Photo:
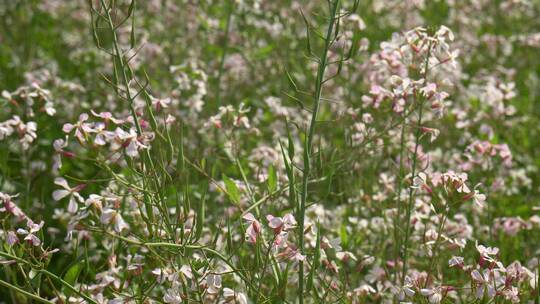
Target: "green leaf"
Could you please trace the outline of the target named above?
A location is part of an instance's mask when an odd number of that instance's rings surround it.
[[[134,48],[136,43],[135,32],[135,16],[133,13],[133,11],[135,7],[135,0],[133,0],[130,6],[129,11],[129,15],[133,15],[132,18],[130,38],[130,46],[132,50]]]
[[[288,139],[288,155],[290,160],[293,161],[295,153],[294,142],[291,135],[288,122],[286,122],[286,127]]]
[[[342,246],[347,247],[349,241],[347,232],[346,228],[347,228],[346,224],[342,224],[340,228],[340,237]]]
[[[268,178],[267,182],[268,182],[269,191],[272,192],[276,190],[277,186],[277,174],[275,169],[271,164],[268,170]]]
[[[70,284],[70,285],[74,286],[81,272],[82,268],[82,263],[80,262],[75,263],[77,264],[72,265],[69,269],[65,274],[63,280]],[[68,289],[64,288],[64,293],[69,299],[69,297],[72,293],[72,291]]]
[[[197,242],[200,238],[202,234],[203,227],[205,216],[205,207],[206,195],[206,191],[205,191],[200,201],[199,209],[198,209],[195,227],[195,238],[194,242]]]
[[[311,269],[308,278],[307,282],[306,291],[308,291],[312,289],[314,285],[314,282],[315,274],[318,269],[320,262],[320,239],[321,241],[320,232],[320,225],[316,225],[319,227],[317,229],[316,244],[314,249],[315,251],[314,255]]]
[[[240,202],[240,192],[235,182],[229,178],[225,175],[223,175],[223,180],[225,184],[226,189],[229,196],[232,201],[237,204]]]

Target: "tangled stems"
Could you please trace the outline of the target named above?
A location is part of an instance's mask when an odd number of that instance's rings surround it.
[[[98,18],[103,18],[108,25],[112,40],[113,52],[105,51],[113,57],[114,63],[114,75],[115,77],[114,88],[117,94],[122,98],[127,100],[130,112],[138,135],[141,136],[143,132],[134,104],[135,97],[140,94],[144,95],[145,99],[149,97],[145,86],[140,84],[135,77],[128,77],[128,70],[132,76],[133,72],[129,63],[129,59],[124,60],[117,33],[117,28],[111,15],[111,11],[115,5],[112,1],[110,7],[106,5],[105,0],[100,0],[100,3],[105,13],[103,14],[94,11],[98,16]],[[174,234],[171,229],[171,225],[166,205],[161,192],[159,191],[160,187],[160,179],[157,175],[157,170],[149,151],[147,149],[142,156],[143,162],[142,168],[145,173],[142,180],[144,189],[149,190],[149,184],[154,184],[157,196],[161,204],[156,204],[161,214],[160,218],[164,219],[165,225],[165,229],[170,235]],[[152,197],[145,191],[144,195],[145,209],[148,217],[143,217],[146,223],[150,235],[153,235],[154,230],[152,226],[156,217],[153,210]],[[121,76],[123,83],[123,89],[125,96],[119,95],[118,78],[118,69],[121,69]],[[130,90],[130,81],[136,82],[142,88],[133,96]],[[159,133],[155,126],[154,118],[150,108],[147,108],[151,118],[151,125],[155,133],[159,135]],[[128,14],[125,20],[133,17],[133,9],[137,1],[132,0]],[[95,37],[98,48],[103,49],[99,44],[99,39]],[[171,139],[166,139],[168,145],[171,145]],[[133,27],[131,30],[131,36],[134,37]],[[148,173],[154,178],[145,177]]]
[[[75,287],[58,276],[52,273],[47,270],[42,268],[42,266],[35,266],[30,262],[26,260],[8,253],[6,252],[0,251],[0,256],[14,261],[17,263],[24,264],[39,272],[56,281],[72,292],[76,294],[85,299],[88,303],[97,304],[97,302],[87,295],[76,288]],[[0,285],[11,289],[37,301],[44,303],[53,303],[49,301],[42,298],[37,295],[32,294],[4,281],[0,281]]]
[[[229,266],[241,279],[249,288],[265,301],[268,299],[261,293],[259,288],[253,284],[254,283],[244,275],[241,270],[236,268],[229,259],[217,251],[208,247],[200,245],[178,244],[174,243],[162,242],[143,242],[106,231],[101,231],[110,236],[118,239],[125,242],[136,246],[145,247],[149,249],[154,248],[170,248],[178,250],[183,251],[187,249],[194,250],[200,250],[211,254],[215,256]],[[89,230],[95,230],[94,228]]]
[[[401,280],[401,284],[404,284],[407,271],[407,265],[409,245],[411,230],[411,216],[414,203],[414,188],[409,186],[409,194],[406,208],[405,231],[403,254],[403,264]],[[412,161],[411,172],[411,180],[417,175],[416,169],[418,158],[418,151],[420,143],[421,133],[421,127],[423,116],[423,111],[425,99],[423,96],[420,96],[417,127],[415,138],[415,143]],[[425,61],[423,80],[426,81],[429,69],[429,60],[431,53],[432,45],[430,41],[428,46],[427,55]],[[402,144],[401,148],[403,151],[404,147]]]
[[[16,286],[2,280],[0,280],[0,286],[2,286],[6,288],[8,288],[25,296],[31,299],[41,303],[46,303],[53,304],[54,302],[48,300],[41,297],[28,292]]]
[[[305,241],[304,240],[304,224],[308,187],[308,181],[310,173],[310,159],[315,127],[321,99],[322,87],[324,83],[324,78],[325,70],[327,66],[328,54],[329,49],[332,43],[332,37],[334,30],[334,26],[338,18],[337,14],[340,4],[340,0],[336,0],[330,3],[330,11],[327,32],[324,42],[324,48],[320,57],[316,79],[315,87],[315,91],[313,103],[311,120],[309,126],[309,130],[304,143],[304,166],[302,176],[302,187],[300,203],[297,216],[299,224],[298,232],[299,236],[299,241],[300,253],[304,254]],[[299,303],[303,303],[304,283],[304,262],[299,260],[299,288],[298,295]]]

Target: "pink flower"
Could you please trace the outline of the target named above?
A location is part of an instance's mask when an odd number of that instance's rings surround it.
[[[27,226],[29,230],[21,229],[21,228],[17,230],[17,233],[22,235],[26,235],[24,239],[34,246],[40,246],[41,244],[41,240],[34,234],[39,231],[40,231],[44,224],[43,220],[42,222],[41,220],[40,224],[36,224],[28,218],[27,225]]]
[[[248,227],[246,230],[246,235],[245,235],[247,243],[255,244],[257,240],[258,235],[261,233],[261,226],[260,224],[251,213],[249,213],[243,216],[244,220],[248,221]]]
[[[75,135],[81,144],[82,143],[86,142],[86,137],[89,133],[94,132],[94,130],[91,123],[87,123],[84,121],[87,121],[89,117],[87,113],[83,113],[81,114],[80,114],[78,122],[75,124],[68,123],[64,124],[63,129],[64,132],[69,134],[70,133],[75,129]]]
[[[279,234],[282,231],[288,231],[292,229],[296,226],[296,220],[295,220],[293,215],[291,214],[286,214],[283,218],[279,217],[275,217],[271,215],[267,215],[268,225],[269,227],[273,229],[275,234]]]
[[[97,113],[92,110],[91,109],[91,113],[96,117],[101,118],[107,123],[110,121],[111,121],[116,124],[120,124],[124,123],[124,120],[113,117],[112,113],[108,112],[103,112]]]
[[[301,254],[299,250],[291,246],[287,246],[282,252],[277,255],[278,257],[279,258],[296,262],[303,261],[305,260],[305,256]]]
[[[21,220],[27,218],[26,214],[12,201],[12,198],[17,196],[19,194],[13,196],[0,192],[0,202],[2,203],[2,207],[0,207],[0,212],[6,212],[10,213],[15,216],[19,219]]]
[[[19,240],[15,232],[11,231],[8,231],[6,239],[7,244],[11,246],[12,246],[20,241]]]

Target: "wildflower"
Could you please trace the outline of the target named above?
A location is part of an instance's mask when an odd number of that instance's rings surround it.
[[[474,270],[470,273],[473,280],[477,285],[476,294],[477,299],[483,299],[485,294],[487,294],[488,299],[492,299],[495,295],[496,291],[491,280],[492,274],[491,270],[487,269],[482,273],[478,270]]]
[[[170,114],[168,114],[165,120],[165,124],[167,125],[171,125],[175,123],[177,119],[176,118],[176,117]]]
[[[20,135],[21,134],[22,134],[19,141],[23,150],[27,150],[32,142],[37,138],[36,129],[37,131],[37,123],[31,121],[25,124],[21,122],[20,123],[18,127]]]
[[[260,224],[251,213],[249,213],[243,216],[244,220],[248,221],[248,227],[246,230],[246,235],[245,233],[246,240],[248,243],[255,244],[257,240],[258,235],[261,233],[261,226]]]
[[[392,292],[397,296],[400,301],[404,301],[406,297],[413,297],[415,294],[414,285],[410,277],[406,275],[405,279],[404,284],[403,286],[393,286],[392,288]]]
[[[282,259],[296,262],[303,261],[305,260],[305,256],[301,254],[299,250],[296,248],[291,246],[287,246],[284,251],[280,252],[277,256]]]
[[[221,277],[219,274],[208,274],[206,278],[207,293],[212,294],[218,294],[222,286]]]
[[[441,302],[443,297],[441,287],[436,287],[432,288],[425,288],[420,290],[420,292],[423,296],[428,297],[429,303],[433,304],[437,304]]]
[[[268,215],[267,218],[269,227],[273,229],[275,234],[279,234],[282,231],[288,231],[292,229],[296,226],[296,220],[295,220],[293,215],[291,214],[286,214],[283,218],[279,217],[275,217],[271,215]]]
[[[413,185],[410,187],[414,189],[419,189],[421,188],[425,190],[429,193],[431,193],[434,191],[428,186],[427,181],[427,175],[423,172],[419,172],[418,175],[413,178]]]
[[[124,220],[120,214],[115,210],[110,208],[105,208],[102,212],[100,219],[101,223],[104,224],[108,224],[113,223],[114,225],[114,230],[119,233],[123,230],[129,228],[129,226]]]
[[[93,115],[104,120],[106,124],[110,121],[114,123],[115,124],[119,124],[124,123],[124,120],[115,118],[110,112],[103,112],[97,113],[92,110],[91,111],[92,115]]]
[[[151,97],[151,101],[153,106],[155,107],[157,111],[160,111],[162,107],[163,108],[168,108],[169,104],[171,103],[171,99],[170,98],[160,99],[153,97]]]
[[[479,191],[475,189],[473,194],[472,197],[475,205],[481,209],[483,209],[485,206],[486,195],[479,192]]]
[[[342,251],[342,248],[340,244],[341,243],[341,239],[339,238],[334,238],[330,240],[328,239],[329,238],[323,237],[321,244],[321,248],[324,249],[335,249],[336,252],[338,252]]]
[[[243,293],[237,292],[229,288],[224,288],[223,293],[223,295],[227,303],[244,304],[248,304],[247,299],[245,295]]]
[[[371,286],[367,284],[362,284],[362,285],[354,289],[353,292],[358,296],[364,296],[370,294],[375,294],[376,292],[376,290]]]
[[[102,210],[102,203],[103,197],[99,195],[93,194],[91,194],[87,200],[86,198],[85,205],[88,206],[92,206],[96,208],[98,210]]]
[[[96,134],[93,143],[97,145],[102,146],[106,145],[107,141],[108,138],[112,138],[114,136],[112,132],[105,130],[105,123],[101,122],[95,123],[95,127],[94,131]]]
[[[436,140],[440,133],[440,130],[434,128],[422,127],[421,128],[422,132],[425,134],[429,134],[430,136],[430,142],[432,143]]]
[[[504,298],[512,303],[520,303],[519,290],[517,287],[513,286],[509,287],[511,288],[505,288],[502,292]]]
[[[6,212],[10,213],[19,219],[23,219],[27,218],[27,217],[23,211],[12,201],[12,198],[16,197],[19,195],[10,195],[0,192],[0,202],[2,203],[2,207],[0,208],[0,212]]]
[[[449,267],[457,267],[462,268],[464,264],[464,258],[459,256],[454,256],[448,261]]]
[[[55,153],[53,156],[53,170],[57,170],[61,168],[62,166],[62,161],[61,157],[63,156],[68,157],[73,157],[74,153],[63,150],[68,146],[68,138],[66,135],[66,139],[58,139],[54,140],[53,145],[54,151],[55,149]]]
[[[180,268],[179,274],[181,274],[186,278],[190,280],[193,279],[193,275],[191,267],[187,265],[182,265]]]
[[[114,140],[111,145],[111,150],[116,151],[122,148],[125,148],[126,155],[133,158],[139,156],[139,149],[148,149],[149,147],[140,141],[137,135],[137,131],[133,128],[132,128],[127,132],[120,128],[117,128],[111,136]],[[145,135],[149,138],[151,138],[150,134]]]
[[[19,242],[19,240],[15,232],[11,231],[8,231],[7,234],[6,238],[6,242],[9,246],[13,246],[15,244]]]
[[[34,246],[39,246],[41,245],[41,241],[35,234],[35,233],[40,231],[45,223],[41,220],[40,224],[36,224],[28,218],[27,222],[27,226],[28,230],[20,228],[17,231],[18,234],[25,235],[24,239]]]
[[[336,258],[344,262],[351,260],[357,261],[357,260],[356,256],[352,253],[348,251],[342,251],[336,253]]]
[[[493,257],[494,256],[498,254],[499,250],[498,248],[494,247],[486,247],[482,245],[479,245],[477,241],[476,243],[476,248],[480,255],[481,259],[491,262],[495,261]]]
[[[73,213],[77,212],[78,208],[78,203],[84,203],[84,198],[77,192],[83,189],[87,185],[82,184],[73,188],[70,187],[65,179],[61,177],[55,179],[54,183],[60,186],[65,189],[55,190],[52,195],[54,200],[58,201],[68,196],[69,196],[68,212]]]
[[[173,288],[168,289],[163,297],[163,301],[166,303],[171,304],[180,304],[183,302],[182,297],[180,293],[180,286],[175,286],[175,284],[173,284]]]
[[[366,28],[366,25],[364,21],[359,15],[355,14],[352,14],[348,17],[347,21],[348,21],[356,25],[357,29],[362,31],[363,30]]]
[[[89,118],[88,114],[84,113],[82,113],[79,117],[78,122],[75,124],[68,123],[64,124],[63,129],[64,132],[69,134],[70,133],[75,129],[75,136],[79,141],[81,144],[86,142],[86,137],[89,133],[94,132],[94,130],[91,123],[87,123],[88,118]]]

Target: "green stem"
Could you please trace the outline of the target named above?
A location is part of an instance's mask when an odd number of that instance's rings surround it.
[[[409,187],[409,194],[406,211],[406,217],[405,222],[406,226],[405,233],[405,237],[403,253],[403,264],[401,282],[402,286],[404,283],[407,271],[407,265],[409,246],[410,237],[411,231],[411,215],[414,202],[414,188]],[[423,116],[423,109],[425,98],[421,96],[420,103],[418,113],[418,117],[417,128],[415,136],[415,146],[413,156],[412,166],[411,171],[411,179],[415,179],[414,178],[416,174],[416,169],[418,157],[418,151],[420,144],[421,131],[421,127]],[[431,55],[431,42],[428,47],[427,56],[426,55],[424,74],[424,80],[427,80],[428,71],[429,63],[429,58]]]
[[[39,296],[28,292],[20,288],[5,281],[1,280],[0,281],[0,286],[3,286],[21,294],[29,298],[38,302],[52,304],[54,304],[54,302],[50,301]]]
[[[229,36],[231,24],[232,17],[234,9],[234,4],[230,0],[227,5],[229,6],[228,11],[227,19],[225,27],[225,33],[220,62],[217,79],[216,95],[216,106],[220,107],[221,103],[221,79],[223,75],[224,69],[225,59],[227,54],[229,41]]]
[[[328,52],[331,45],[331,38],[334,30],[334,26],[336,21],[338,9],[340,5],[340,0],[337,0],[332,3],[326,35],[324,48],[319,59],[320,60],[316,77],[315,92],[313,103],[311,120],[309,126],[309,130],[305,140],[304,151],[304,162],[301,198],[297,217],[299,224],[298,232],[299,236],[299,245],[300,253],[304,255],[304,225],[305,213],[308,189],[308,181],[310,173],[310,159],[315,127],[320,104],[322,89],[324,81],[324,76],[328,58]],[[299,303],[303,304],[304,282],[304,261],[299,261],[299,275],[298,279],[299,285],[298,295]]]
[[[395,263],[399,258],[400,254],[401,242],[399,235],[399,226],[400,222],[399,219],[401,215],[402,210],[401,203],[401,195],[403,184],[404,167],[404,163],[405,137],[405,131],[406,119],[403,119],[403,122],[401,126],[400,145],[400,150],[399,171],[398,176],[396,180],[397,186],[397,211],[396,215],[394,219],[394,225],[395,259]],[[399,275],[398,269],[396,266],[395,277],[394,279],[397,284]]]

